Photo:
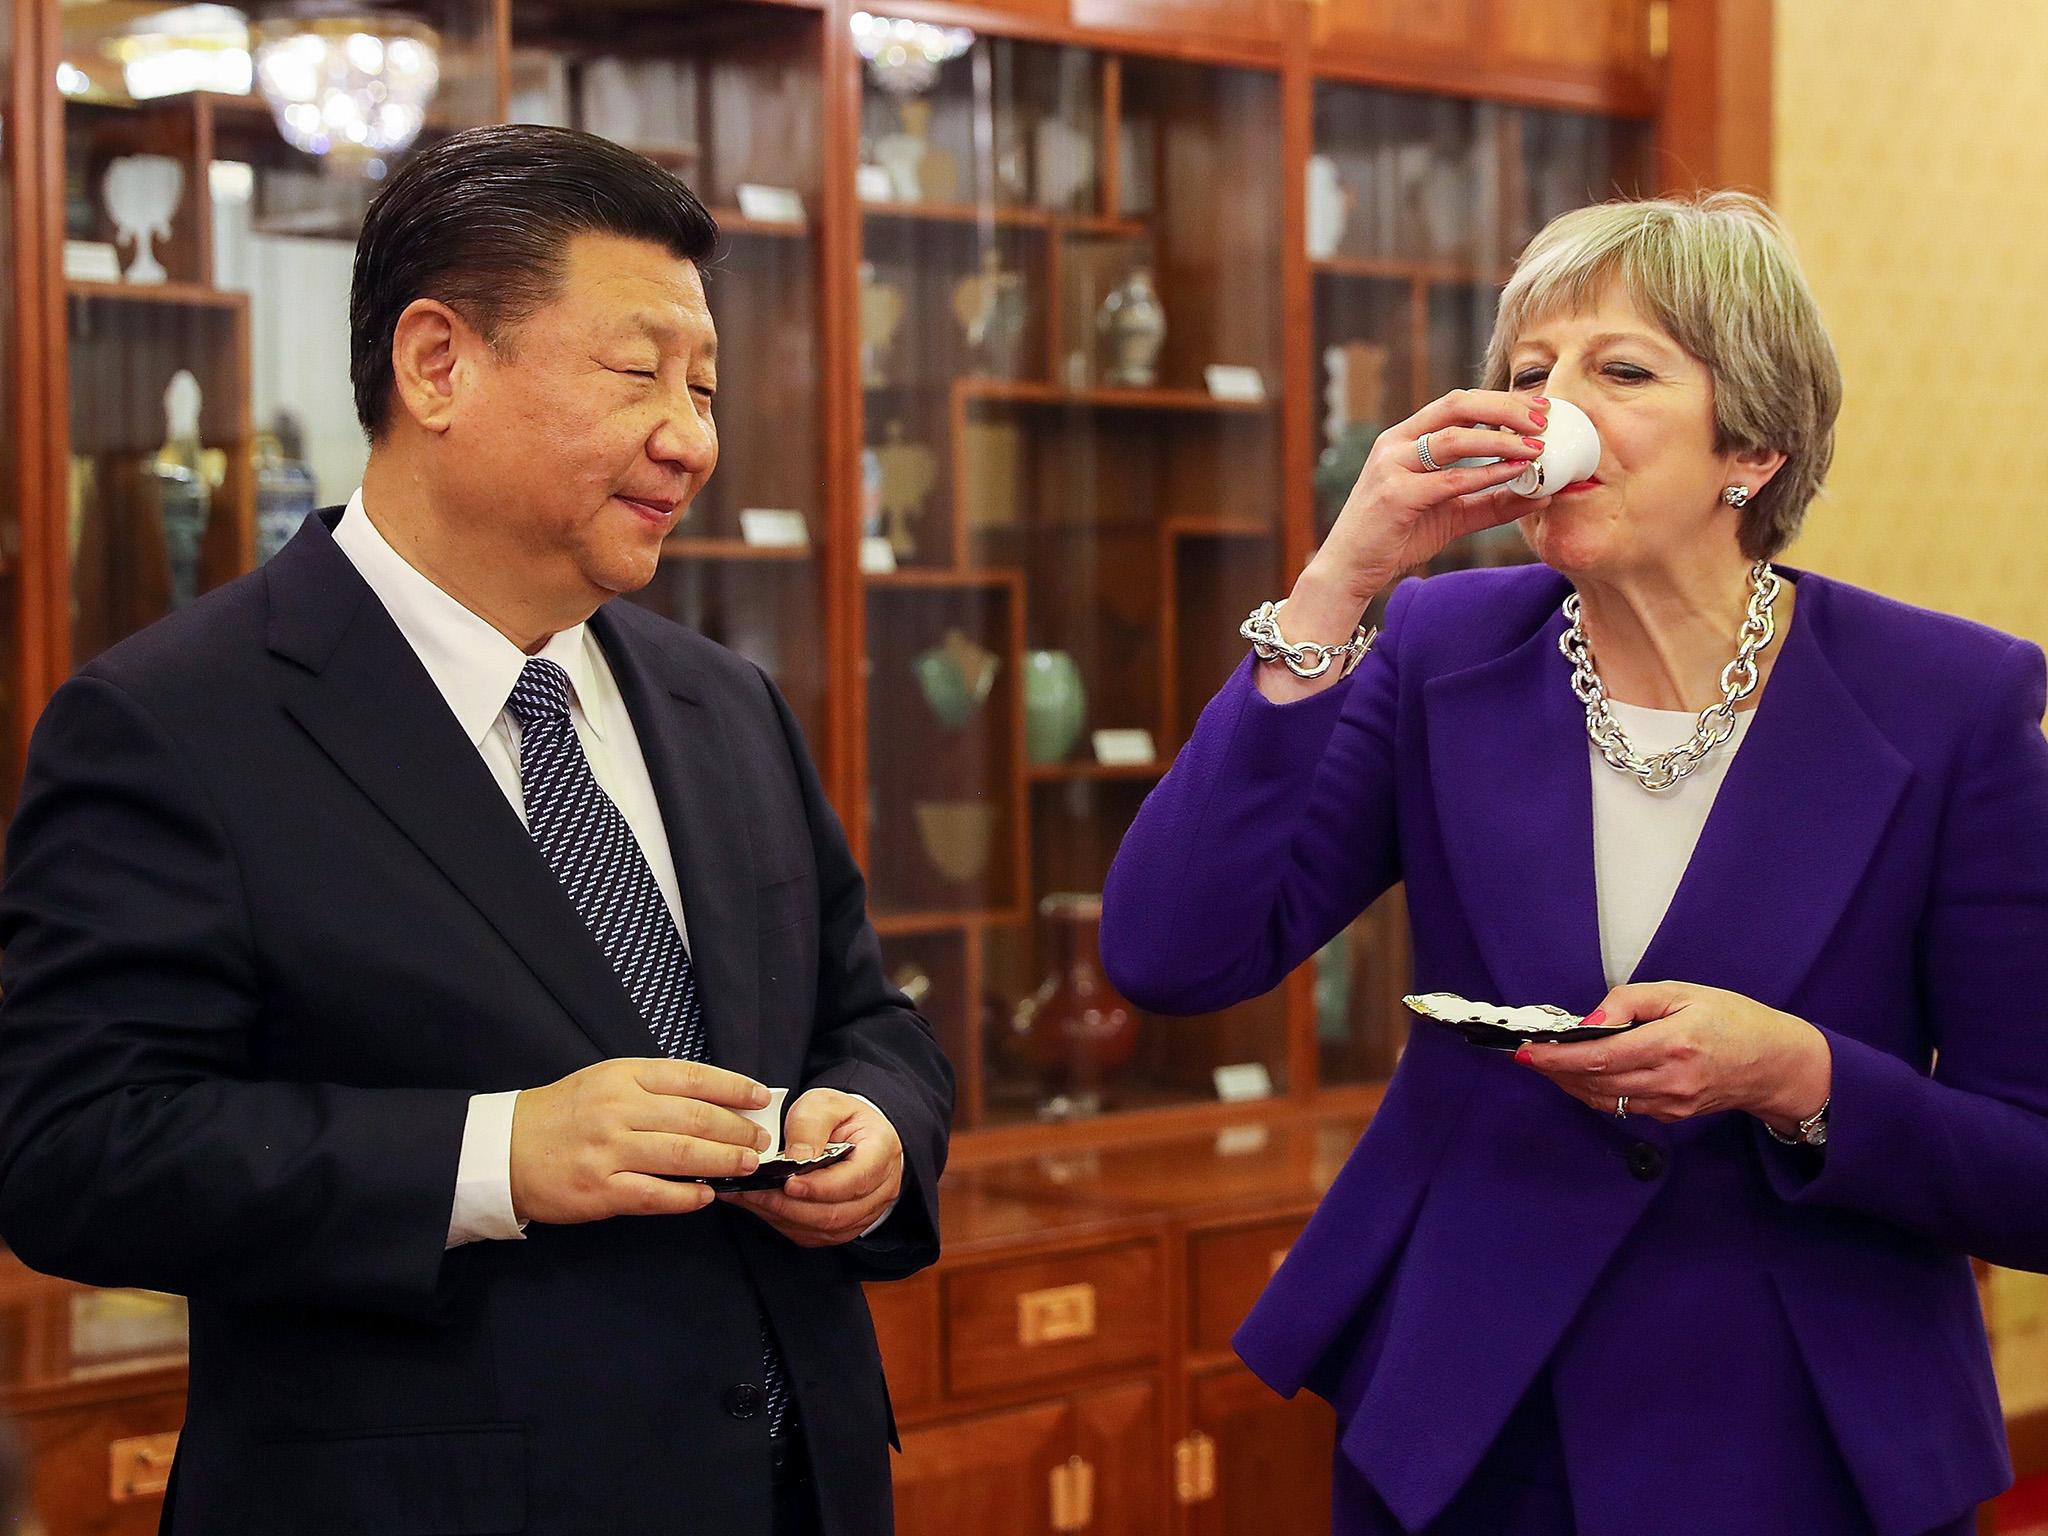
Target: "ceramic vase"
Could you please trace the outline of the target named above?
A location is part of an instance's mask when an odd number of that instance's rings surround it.
[[[1099,941],[1102,901],[1100,894],[1062,893],[1046,896],[1038,909],[1048,926],[1054,965],[1036,991],[1017,1006],[1011,1028],[1046,1078],[1048,1087],[1065,1097],[1071,1113],[1100,1109],[1103,1089],[1132,1058],[1137,1044],[1137,1013],[1109,982],[1101,966]]]
[[[1086,695],[1075,660],[1066,652],[1037,649],[1026,654],[1025,693],[1025,732],[1028,761],[1037,766],[1065,762],[1078,740],[1085,717]]]

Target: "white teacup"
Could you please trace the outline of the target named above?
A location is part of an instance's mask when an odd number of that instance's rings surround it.
[[[770,1103],[761,1109],[739,1111],[742,1117],[759,1125],[769,1132],[771,1139],[768,1149],[759,1155],[764,1162],[781,1155],[782,1145],[784,1106],[789,1090],[785,1088],[770,1088]]]
[[[1524,497],[1548,496],[1595,475],[1600,460],[1601,446],[1596,427],[1582,410],[1568,400],[1551,397],[1547,428],[1541,435],[1545,451],[1507,486]],[[1456,461],[1461,465],[1481,465],[1499,462],[1498,458],[1477,457]]]

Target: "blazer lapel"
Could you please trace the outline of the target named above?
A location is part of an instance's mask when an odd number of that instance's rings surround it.
[[[729,1070],[753,1076],[758,1068],[760,1027],[755,863],[746,815],[742,778],[711,691],[674,644],[658,644],[636,630],[637,613],[621,612],[617,600],[598,611],[591,620],[632,719],[672,848],[712,1061]]]
[[[1690,864],[1635,975],[1644,980],[1680,980],[1729,989],[1777,1008],[1787,1005],[1853,896],[1911,777],[1912,767],[1881,733],[1846,688],[1824,648],[1827,586],[1821,578],[1801,574],[1794,617],[1754,719],[1720,789]]]
[[[271,597],[270,648],[300,668],[283,689],[283,706],[345,773],[484,916],[604,1057],[653,1055],[654,1043],[624,987],[402,634],[331,537],[332,513],[313,518],[265,570]]]
[[[1499,995],[1487,1000],[1513,1004],[1551,1003],[1579,1011],[1592,1009],[1606,990],[1599,942],[1593,856],[1590,768],[1583,709],[1570,689],[1568,667],[1556,649],[1565,621],[1554,607],[1548,620],[1521,644],[1492,661],[1427,681],[1424,692],[1430,775],[1453,882]]]

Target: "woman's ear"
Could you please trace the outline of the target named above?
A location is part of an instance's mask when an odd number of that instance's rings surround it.
[[[1786,463],[1786,455],[1777,449],[1739,449],[1729,460],[1729,475],[1728,484],[1745,486],[1753,499]]]

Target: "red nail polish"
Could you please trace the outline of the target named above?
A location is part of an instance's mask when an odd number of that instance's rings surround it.
[[[1581,1021],[1583,1026],[1595,1026],[1603,1022],[1606,1016],[1603,1009],[1596,1009]]]
[[[1546,407],[1550,404],[1550,400],[1546,397],[1539,396],[1534,398],[1532,403],[1538,407]]]
[[[1532,1064],[1534,1060],[1533,1052],[1528,1044],[1522,1044],[1515,1053],[1515,1060],[1524,1064]]]
[[[1533,436],[1524,435],[1522,441],[1531,448],[1539,450],[1544,449],[1545,445],[1541,439]]]

